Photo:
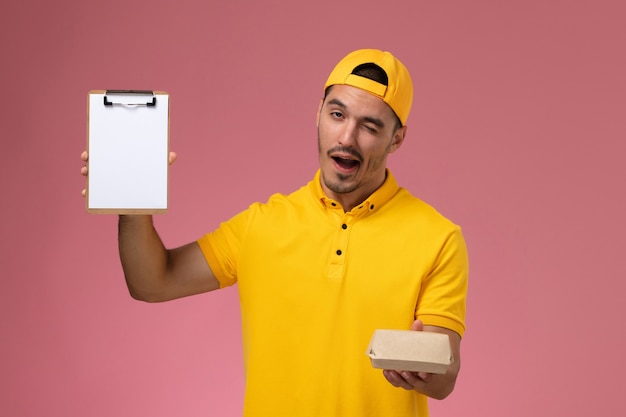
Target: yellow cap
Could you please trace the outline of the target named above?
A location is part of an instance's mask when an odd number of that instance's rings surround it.
[[[347,85],[359,88],[379,97],[390,106],[403,125],[405,125],[410,112],[413,96],[413,89],[411,77],[406,67],[395,57],[391,53],[374,49],[361,49],[350,53],[341,60],[333,70],[325,84],[324,90],[333,85]],[[365,64],[374,64],[379,67],[386,73],[388,80],[386,85],[365,77],[354,74],[355,69]]]

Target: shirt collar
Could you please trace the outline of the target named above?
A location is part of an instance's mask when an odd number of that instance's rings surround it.
[[[353,208],[352,212],[372,212],[378,210],[396,194],[399,189],[397,182],[389,169],[386,169],[386,178],[383,184],[361,203]],[[321,171],[318,169],[313,180],[309,183],[309,187],[316,201],[319,201],[324,208],[331,209],[343,209],[340,203],[326,196],[321,185]]]

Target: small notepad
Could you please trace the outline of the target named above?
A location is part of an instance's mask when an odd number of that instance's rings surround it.
[[[168,205],[169,110],[169,95],[164,92],[129,90],[95,90],[88,93],[88,137],[87,150],[89,155],[87,185],[87,211],[91,213],[136,214],[149,214],[166,212]]]

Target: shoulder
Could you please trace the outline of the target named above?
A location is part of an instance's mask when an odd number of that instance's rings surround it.
[[[310,186],[308,184],[288,194],[280,193],[276,193],[272,195],[264,202],[256,202],[250,205],[247,210],[249,214],[258,215],[281,215],[287,212],[305,212],[315,207],[315,200],[310,190]]]
[[[451,231],[460,227],[443,214],[436,208],[420,198],[415,196],[405,188],[400,187],[394,198],[390,201],[389,210],[405,222],[436,229]]]

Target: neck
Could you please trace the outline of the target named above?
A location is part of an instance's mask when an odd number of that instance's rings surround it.
[[[348,212],[365,201],[369,196],[382,186],[386,179],[386,171],[384,176],[378,181],[362,185],[351,191],[345,192],[340,192],[334,191],[327,186],[323,177],[320,179],[322,188],[326,196],[340,203],[344,210],[344,212]]]

